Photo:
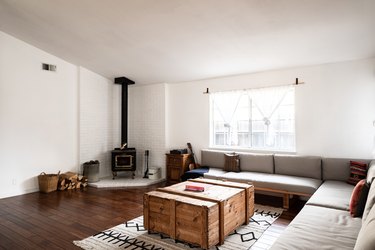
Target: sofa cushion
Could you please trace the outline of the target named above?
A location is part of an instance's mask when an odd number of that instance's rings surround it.
[[[321,157],[313,156],[300,156],[278,155],[274,155],[275,169],[275,173],[277,174],[297,176],[317,179],[321,179]]]
[[[367,172],[367,176],[366,178],[368,183],[371,183],[372,181],[375,177],[375,160],[373,160],[369,163],[369,167]]]
[[[361,227],[361,218],[352,218],[348,211],[340,210],[317,206],[304,205],[304,207],[279,237],[270,249],[279,250],[302,249],[353,249],[356,242],[356,239]]]
[[[330,181],[325,181],[311,197],[306,204],[311,205],[337,209],[349,211],[349,203],[350,199],[354,186],[342,181],[334,181],[328,180]]]
[[[370,184],[370,189],[368,194],[366,203],[362,217],[362,221],[364,224],[370,211],[374,205],[375,203],[375,181],[372,181],[371,186]]]
[[[349,178],[350,172],[350,161],[358,161],[362,162],[369,163],[370,161],[366,159],[359,159],[339,158],[322,158],[322,172],[323,180],[336,180],[345,181]]]
[[[204,175],[204,173],[208,173],[210,168],[203,166],[202,167],[191,170],[188,171],[184,173],[181,177],[181,181],[187,181],[189,179],[193,179],[201,177],[205,176]]]
[[[273,156],[272,154],[259,154],[243,153],[239,153],[240,157],[241,165],[241,170],[244,171],[256,172],[267,173],[274,173],[274,169]]]
[[[366,179],[368,164],[363,162],[357,161],[350,161],[350,175],[347,181],[347,183],[354,185],[356,185],[360,180],[365,179]]]
[[[361,217],[363,213],[369,189],[369,184],[368,186],[365,179],[364,179],[360,181],[359,181],[353,190],[350,200],[349,206],[350,214],[354,217]]]
[[[205,150],[201,150],[201,165],[215,168],[219,168],[223,169],[224,167],[224,153],[229,153],[226,151],[206,150],[206,149]]]
[[[241,173],[228,172],[220,177],[229,181],[246,182],[252,182],[255,187],[255,189],[260,188],[266,188],[297,193],[313,194],[320,185],[322,180],[318,180],[310,178],[291,176],[274,174],[251,172],[239,172]]]
[[[371,250],[375,249],[375,236],[374,238],[375,232],[375,206],[373,206],[371,210],[365,223],[363,223],[360,231],[355,245],[354,250]]]
[[[322,174],[323,180],[333,180],[346,181],[349,177],[350,173],[350,169],[349,164],[350,159],[340,158],[322,158]]]
[[[222,176],[226,173],[228,173],[222,169],[216,168],[211,168],[213,167],[209,168],[208,172],[204,173],[204,178],[217,179],[222,179]]]

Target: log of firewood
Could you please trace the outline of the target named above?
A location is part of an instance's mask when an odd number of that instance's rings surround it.
[[[61,174],[59,179],[58,188],[60,190],[67,190],[84,188],[84,187],[88,186],[88,179],[87,177],[82,175],[78,175],[77,173],[71,172],[67,172],[62,174]]]
[[[59,181],[58,189],[62,191],[66,189],[65,180],[66,179],[61,179],[63,180]]]
[[[87,186],[88,184],[88,178],[86,176],[82,176],[81,181],[80,179],[81,185],[79,185],[83,188]]]
[[[58,184],[58,190],[64,190],[66,188],[65,185],[65,178],[60,175],[59,177]]]
[[[71,190],[69,189],[75,189],[75,183],[74,182],[70,182],[67,189]]]
[[[76,180],[78,178],[78,174],[73,172],[67,172],[60,175],[64,178],[73,181],[71,180]]]
[[[65,178],[64,178],[60,180],[59,183],[60,187],[65,186]]]

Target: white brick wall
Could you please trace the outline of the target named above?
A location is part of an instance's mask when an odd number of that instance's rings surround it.
[[[165,84],[156,84],[152,85],[130,85],[129,87],[129,147],[135,147],[137,151],[137,175],[143,175],[145,165],[144,158],[145,150],[150,150],[149,163],[149,167],[160,167],[162,170],[162,174],[165,178],[165,156],[166,150],[165,127],[165,105],[166,99],[165,88],[166,88]]]
[[[100,177],[111,176],[111,164],[110,151],[120,146],[121,136],[121,85],[115,85],[112,81],[80,67],[80,164],[92,160],[100,160]],[[143,176],[145,169],[145,150],[149,150],[149,167],[162,167],[162,176],[165,176],[165,156],[166,150],[165,127],[165,84],[157,84],[153,85],[129,85],[129,105],[128,109],[129,115],[128,120],[129,124],[128,131],[128,146],[137,148],[137,168],[136,175]],[[118,175],[129,175],[129,173],[119,171]]]
[[[87,161],[94,160],[99,160],[100,164],[100,177],[111,176],[111,158],[110,151],[120,146],[120,133],[119,128],[120,123],[119,116],[121,99],[121,86],[115,85],[112,81],[81,67],[79,76],[80,94],[80,110],[79,114],[80,118],[80,157],[81,171],[83,171],[82,164]]]

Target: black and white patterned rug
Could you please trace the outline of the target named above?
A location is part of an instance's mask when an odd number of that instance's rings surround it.
[[[74,244],[84,249],[121,249],[144,250],[170,250],[174,249],[176,250],[185,249],[196,250],[201,249],[182,242],[176,241],[170,238],[157,233],[153,234],[149,234],[143,227],[143,216],[140,217],[103,231],[80,241],[73,241]],[[283,209],[259,205],[255,204],[255,212],[248,225],[243,225],[228,236],[227,236],[223,245],[211,248],[212,250],[216,249],[221,250],[242,250],[249,249],[278,217],[282,214]]]

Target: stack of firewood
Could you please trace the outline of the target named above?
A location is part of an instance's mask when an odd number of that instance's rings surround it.
[[[88,178],[82,175],[78,175],[77,173],[71,172],[65,172],[67,173],[60,174],[58,184],[58,190],[62,190],[77,189],[83,188],[87,186],[88,184]]]

